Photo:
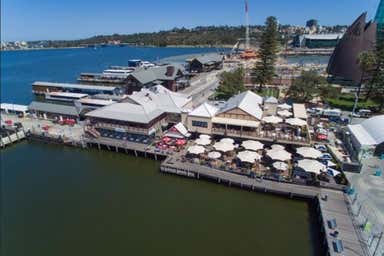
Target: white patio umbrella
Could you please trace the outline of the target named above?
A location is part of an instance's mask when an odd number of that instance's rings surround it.
[[[298,118],[288,118],[290,119],[286,119],[285,122],[293,126],[304,126],[308,123],[306,121]]]
[[[273,163],[273,167],[278,170],[282,170],[283,171],[288,170],[288,164],[285,163],[280,161],[275,162]]]
[[[267,155],[273,160],[283,161],[287,161],[291,159],[291,153],[290,153],[285,150],[277,149],[267,150]]]
[[[283,109],[291,109],[292,107],[293,106],[286,104],[288,103],[286,103],[278,105],[278,108]]]
[[[239,159],[243,162],[254,163],[256,159],[257,160],[260,160],[261,156],[255,152],[246,150],[247,151],[242,151],[237,154],[237,158]]]
[[[245,148],[245,149],[257,151],[258,150],[263,149],[264,144],[258,141],[250,140],[245,140],[247,141],[243,141],[241,146]]]
[[[279,111],[276,113],[280,116],[285,117],[289,117],[293,115],[290,111],[286,110],[281,110],[283,111]]]
[[[234,144],[234,139],[230,138],[224,138],[219,141],[223,143]]]
[[[218,142],[213,145],[214,149],[222,152],[226,152],[234,150],[234,145],[232,144],[220,142]]]
[[[210,135],[202,134],[198,137],[201,139],[209,139],[212,137]]]
[[[263,120],[264,122],[274,124],[281,123],[283,120],[279,117],[273,115],[271,116],[267,116],[262,118],[262,122]]]
[[[274,150],[285,150],[285,147],[284,146],[277,144],[275,144],[270,147]]]
[[[195,140],[195,143],[199,145],[203,145],[203,146],[211,144],[211,140],[209,139],[203,138],[199,138]]]
[[[190,147],[189,146],[188,151],[189,153],[194,154],[196,155],[201,154],[205,152],[205,148],[203,146],[195,145]]]
[[[208,157],[211,159],[217,159],[221,157],[221,153],[216,151],[211,151],[213,152],[208,153]]]
[[[300,147],[296,149],[296,151],[297,153],[305,158],[309,158],[316,159],[322,156],[322,152],[314,148],[310,147]]]
[[[326,166],[318,161],[317,160],[309,159],[298,160],[298,167],[299,167],[307,172],[311,172],[313,173],[320,174],[321,172],[326,170]]]

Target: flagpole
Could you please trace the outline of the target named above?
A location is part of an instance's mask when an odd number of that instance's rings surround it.
[[[250,45],[249,38],[249,22],[248,5],[248,0],[245,0],[245,12],[246,32],[245,45],[245,49],[249,49],[249,43]]]

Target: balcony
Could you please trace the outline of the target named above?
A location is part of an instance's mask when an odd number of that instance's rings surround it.
[[[305,137],[296,136],[292,134],[285,133],[273,131],[258,131],[260,130],[253,131],[244,131],[232,129],[216,128],[212,128],[212,134],[233,137],[247,139],[253,139],[263,141],[272,142],[276,142],[286,144],[308,145],[310,142],[309,138]]]
[[[94,125],[94,128],[100,128],[113,130],[120,129],[124,130],[125,132],[137,134],[148,135],[149,133],[149,129],[140,128],[128,126],[114,124],[99,122]]]

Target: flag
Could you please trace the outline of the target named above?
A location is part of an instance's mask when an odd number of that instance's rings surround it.
[[[245,12],[248,13],[248,2],[249,1],[245,0]]]

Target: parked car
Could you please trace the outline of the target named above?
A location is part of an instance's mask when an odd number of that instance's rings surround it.
[[[314,148],[320,151],[325,152],[327,151],[327,147],[323,144],[316,144],[315,143]]]
[[[323,153],[321,157],[320,158],[320,159],[325,160],[331,160],[334,158],[330,155],[332,154],[327,153]]]

